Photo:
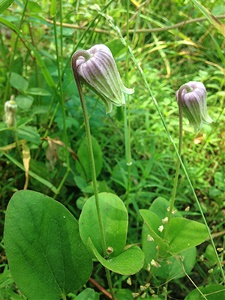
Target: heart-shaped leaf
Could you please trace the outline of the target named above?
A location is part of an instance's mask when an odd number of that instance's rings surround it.
[[[184,250],[180,253],[178,254],[180,255],[172,256],[170,257],[161,261],[160,262],[160,267],[154,269],[154,275],[158,277],[156,278],[162,278],[164,282],[165,280],[168,281],[180,278],[186,276],[186,272],[189,275],[195,264],[196,260],[196,249],[195,247]]]
[[[19,191],[13,195],[7,208],[4,234],[5,248],[10,270],[15,281],[23,293],[31,300],[37,300],[41,299],[50,300],[56,300],[61,298],[61,296],[78,289],[84,285],[90,276],[92,269],[92,261],[88,251],[80,239],[78,227],[78,223],[73,216],[63,205],[49,197],[39,193],[31,191]]]
[[[103,258],[95,247],[90,238],[89,239],[89,243],[92,250],[94,254],[100,263],[106,268],[116,273],[124,275],[131,275],[137,273],[143,267],[144,261],[144,254],[141,249],[137,246],[132,246],[126,250],[124,251],[119,255],[115,257],[107,259]]]
[[[140,209],[140,213],[145,222],[145,226],[147,227],[145,231],[142,235],[142,239],[143,247],[145,244],[147,249],[148,247],[147,243],[148,244],[150,245],[153,241],[154,245],[154,252],[157,247],[158,254],[162,257],[166,256],[168,252],[168,245],[163,239],[164,232],[160,232],[160,226],[162,226],[162,221],[156,214],[149,210]],[[144,252],[146,251],[143,248]]]
[[[208,234],[207,227],[203,224],[198,222],[183,218],[174,218],[170,221],[168,230],[168,234],[167,239],[169,243],[169,249],[170,253],[175,254],[176,254],[186,249],[191,248],[200,244],[207,238]]]
[[[80,234],[84,244],[88,246],[88,242],[89,236],[93,243],[100,254],[103,255],[108,251],[105,250],[110,249],[111,254],[110,256],[114,257],[118,255],[123,251],[126,244],[127,233],[128,223],[128,216],[126,208],[122,200],[114,194],[110,193],[103,192],[98,194],[99,200],[99,205],[103,228],[106,244],[106,249],[103,249],[102,236],[100,229],[98,215],[95,200],[95,196],[90,197],[84,205],[80,216],[79,223]]]

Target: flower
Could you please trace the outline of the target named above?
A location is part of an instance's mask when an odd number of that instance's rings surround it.
[[[4,105],[5,115],[5,123],[6,123],[8,127],[12,127],[15,123],[15,118],[17,107],[17,105],[15,101],[14,100],[14,96],[12,96],[10,100],[6,101]]]
[[[184,114],[188,119],[190,124],[194,127],[195,131],[197,131],[201,128],[203,123],[208,124],[209,124],[213,121],[208,114],[207,108],[206,93],[206,89],[203,83],[199,82],[191,81],[187,83],[182,85],[176,93],[176,95],[178,103]]]
[[[78,75],[80,80],[88,86],[96,93],[101,97],[104,102],[106,106],[106,112],[108,113],[112,111],[112,103],[116,106],[120,106],[125,104],[125,100],[124,93],[128,94],[132,94],[135,90],[126,88],[123,84],[114,59],[110,50],[108,47],[102,44],[99,44],[94,46],[88,50],[79,50],[75,52],[72,58],[72,66],[74,73],[76,79],[76,71]]]

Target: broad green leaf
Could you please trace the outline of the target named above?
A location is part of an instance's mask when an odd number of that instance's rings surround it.
[[[143,252],[148,251],[148,244],[153,244],[155,245],[151,247],[157,248],[158,254],[162,257],[166,256],[168,253],[168,245],[163,239],[163,237],[164,233],[159,231],[159,228],[162,224],[162,219],[159,218],[156,214],[149,210],[140,209],[140,213],[144,221],[147,228],[142,236]]]
[[[202,294],[203,295],[205,296],[205,299],[210,300],[220,300],[225,299],[225,287],[221,285],[217,284],[210,284],[210,285],[203,287],[199,287],[199,288],[192,291],[185,297],[185,300],[202,300],[203,298]]]
[[[34,100],[34,98],[30,96],[22,95],[20,95],[16,97],[15,100],[19,108],[24,109],[22,110],[27,110],[31,108],[29,107],[31,107]]]
[[[137,246],[133,246],[122,252],[122,253],[115,257],[107,259],[103,258],[95,247],[90,238],[89,239],[89,243],[92,250],[94,254],[100,263],[106,268],[116,273],[123,275],[131,275],[136,273],[140,271],[140,270],[143,266],[144,262],[144,254],[141,249]]]
[[[113,57],[115,57],[120,55],[126,52],[126,48],[124,44],[120,41],[122,40],[118,38],[119,39],[109,39],[111,40],[107,42],[106,45],[111,51],[113,55]]]
[[[116,256],[123,252],[126,243],[128,223],[128,214],[125,206],[123,202],[120,198],[113,194],[103,192],[105,193],[99,193],[99,205],[100,211],[106,243],[106,248],[110,247],[112,251],[111,257]],[[95,200],[95,196],[88,199],[83,208],[80,216],[79,223],[80,234],[82,239],[84,243],[88,246],[88,239],[90,238],[100,254],[102,255],[106,252],[105,248],[103,252],[102,241],[102,236],[100,230]]]
[[[170,202],[164,198],[162,197],[157,197],[152,203],[149,209],[151,211],[155,213],[161,220],[168,216],[168,210],[170,206]],[[180,213],[176,211],[176,213],[172,216],[175,217],[180,216],[181,218],[181,214]]]
[[[132,291],[129,289],[118,289],[115,294],[116,299],[121,300],[134,300],[134,298],[132,294]]]
[[[190,273],[194,266],[196,261],[196,249],[195,247],[184,250],[178,254],[180,255],[173,256],[166,259],[163,259],[160,263],[160,267],[155,269],[154,271],[154,275],[158,277],[163,279],[163,281],[169,281],[175,279],[181,278],[185,276]]]
[[[76,168],[79,173],[88,180],[92,180],[92,174],[90,166],[90,161],[88,148],[86,136],[85,136],[81,142],[77,154],[79,158],[79,161],[76,161]],[[100,173],[102,168],[102,162],[103,164],[102,157],[102,152],[100,146],[95,138],[92,135],[92,142],[93,152],[95,160],[96,175],[97,177]]]
[[[145,224],[143,224],[142,231],[142,249],[145,255],[145,267],[147,268],[151,263],[152,259],[156,260],[156,257],[158,257],[156,249],[157,243],[156,245],[155,241],[150,232],[147,225]]]
[[[76,300],[96,300],[96,292],[94,290],[90,288],[87,288],[79,294],[75,299]]]
[[[6,215],[4,235],[5,248],[10,270],[15,281],[23,293],[31,300],[38,300],[42,299],[49,300],[55,300],[60,299],[61,295],[73,292],[83,286],[89,278],[92,268],[92,263],[90,255],[80,239],[78,227],[78,223],[72,215],[63,205],[49,197],[39,193],[31,191],[19,191],[12,196],[6,211]]]
[[[12,72],[11,74],[10,81],[11,86],[20,91],[24,91],[23,92],[27,90],[28,86],[28,81],[20,75],[16,73]]]
[[[188,251],[180,254],[185,260],[181,263],[177,257],[173,257],[169,251],[168,242],[166,246],[167,252],[163,253],[157,251],[158,247],[157,238],[155,241],[154,234],[150,231],[152,230],[163,239],[164,238],[165,230],[161,233],[158,231],[159,226],[163,225],[162,219],[168,216],[168,209],[170,205],[169,201],[159,196],[156,200],[154,200],[150,207],[149,221],[145,224],[143,224],[142,233],[142,249],[145,254],[145,267],[151,265],[152,259],[159,263],[160,267],[155,269],[153,273],[157,276],[168,280],[176,277],[177,278],[181,277],[185,275],[181,265],[182,263],[187,273],[193,268],[195,261],[195,250],[191,249],[188,253]],[[176,212],[174,216],[180,216],[180,212]],[[159,253],[162,257],[159,257]],[[154,217],[157,215],[158,218]],[[166,243],[166,241],[163,242]],[[167,257],[167,259],[164,258]]]
[[[27,7],[29,11],[29,13],[35,13],[33,14],[41,13],[42,11],[42,9],[39,4],[34,1],[29,1],[27,5]]]
[[[0,14],[4,12],[14,1],[15,0],[1,0],[0,3]]]
[[[170,246],[169,250],[172,254],[176,254],[184,250],[198,245],[205,241],[208,235],[208,232],[206,227],[204,224],[194,221],[183,218],[172,218],[169,224],[168,232],[168,236],[167,238]]]

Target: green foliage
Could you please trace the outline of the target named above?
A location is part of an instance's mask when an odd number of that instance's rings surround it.
[[[225,274],[221,267],[224,263],[224,171],[225,146],[224,87],[225,60],[224,49],[224,18],[213,18],[225,12],[224,1],[147,1],[97,1],[51,1],[50,5],[45,1],[15,1],[6,0],[0,2],[0,49],[2,56],[0,63],[0,159],[1,238],[5,227],[0,280],[0,299],[30,299],[51,297],[55,299],[85,299],[96,300],[107,296],[108,283],[103,269],[110,270],[113,288],[116,299],[210,299],[223,299]],[[111,114],[106,115],[104,106],[99,97],[86,87],[82,87],[86,102],[91,132],[97,179],[106,248],[103,247],[94,193],[94,185],[79,95],[70,65],[72,54],[78,49],[86,49],[101,43],[107,45],[113,54],[124,85],[135,89],[135,93],[126,100],[126,107],[115,108]],[[183,132],[182,167],[180,171],[175,200],[176,211],[170,216],[168,211],[173,191],[179,129],[178,111],[175,93],[182,84],[192,80],[203,82],[207,90],[208,111],[214,122],[211,127],[206,125],[195,135],[186,120],[183,120]],[[9,128],[5,123],[4,102],[13,98],[17,105],[15,126]],[[95,286],[87,279],[91,276],[99,285]],[[92,275],[92,261],[96,262]],[[68,277],[62,277],[63,268]],[[22,188],[40,192],[23,191]],[[130,154],[132,163],[128,163]]]
[[[205,225],[183,218],[179,217],[180,213],[176,212],[168,224],[168,219],[169,214],[168,210],[170,203],[165,199],[158,197],[152,204],[149,210],[139,210],[145,222],[142,233],[142,248],[145,254],[145,264],[148,269],[151,265],[154,269],[154,275],[167,280],[183,277],[186,273],[190,273],[196,262],[196,250],[195,246],[202,243],[206,238],[208,234]]]
[[[83,176],[86,180],[91,180],[92,176],[90,169],[89,154],[87,140],[85,136],[82,140],[77,152],[78,158],[79,156],[79,162],[77,159],[76,164],[76,166],[77,172]],[[95,158],[96,177],[100,174],[102,167],[102,152],[97,140],[93,137],[92,138],[93,153]]]
[[[98,219],[98,212],[96,207],[95,196],[90,197],[86,202],[83,208],[80,216],[79,221],[80,234],[84,244],[88,245],[89,237],[95,246],[100,254],[103,255],[106,253],[108,247],[111,249],[109,257],[113,257],[119,255],[123,251],[126,244],[127,233],[128,225],[128,214],[125,206],[122,200],[117,196],[113,194],[109,193],[99,193],[100,211],[102,217],[102,221],[103,225],[106,244],[106,249],[102,249],[102,240],[101,231]]]
[[[20,288],[29,299],[60,299],[61,297],[80,288],[85,284],[89,277],[92,269],[92,264],[91,259],[79,236],[78,223],[67,209],[63,205],[48,197],[36,192],[28,191],[19,191],[11,199],[8,206],[6,216],[4,236],[5,247],[11,273]]]
[[[203,297],[207,299],[208,300],[212,300],[223,299],[225,296],[225,290],[223,286],[214,284],[215,285],[209,285],[205,287],[198,287],[200,288],[193,290],[186,298],[185,296],[185,300],[199,300],[203,298]]]

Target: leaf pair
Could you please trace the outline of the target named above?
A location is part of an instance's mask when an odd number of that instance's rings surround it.
[[[133,246],[124,251],[126,243],[128,223],[128,216],[127,211],[122,201],[115,195],[108,193],[100,193],[100,210],[102,215],[105,239],[108,247],[112,252],[107,258],[102,256],[106,249],[103,250],[97,212],[94,197],[89,198],[84,207],[78,223],[73,216],[63,205],[49,197],[39,193],[31,191],[19,191],[13,195],[7,208],[6,215],[4,236],[5,248],[10,270],[13,277],[18,286],[27,297],[32,300],[38,299],[53,300],[59,299],[64,295],[74,292],[80,288],[86,283],[90,276],[92,271],[92,260],[93,254],[103,266],[115,272],[126,275],[134,274],[142,268],[144,261],[144,255],[139,247]],[[91,252],[88,251],[87,246]]]
[[[146,266],[155,266],[154,274],[159,277],[168,280],[181,277],[190,272],[195,263],[196,255],[196,246],[202,243],[208,235],[208,232],[204,224],[181,217],[181,214],[178,212],[173,216],[168,225],[165,221],[168,214],[169,202],[165,199],[159,196],[152,204],[149,210],[140,210],[141,215],[145,221],[142,232],[142,248],[145,254],[145,262]]]
[[[95,201],[95,195],[88,199],[83,208],[79,221],[79,225],[81,237],[85,245],[90,249],[101,264],[114,272],[125,275],[130,275],[136,273],[142,268],[144,261],[144,255],[140,248],[136,246],[132,246],[125,250],[127,236],[128,222],[128,215],[126,207],[120,198],[111,193],[99,193],[100,212],[102,219],[104,233],[106,244],[106,249],[103,249],[102,237],[98,217]],[[104,258],[106,251],[110,249],[110,253]]]

